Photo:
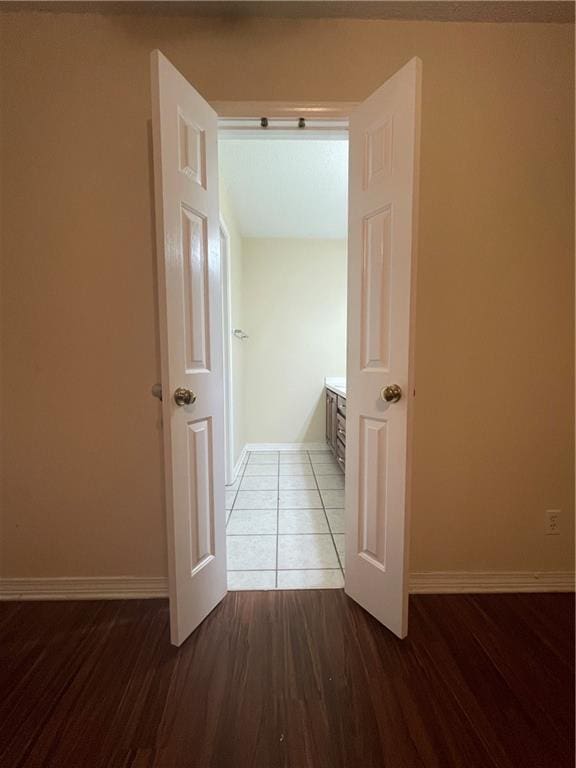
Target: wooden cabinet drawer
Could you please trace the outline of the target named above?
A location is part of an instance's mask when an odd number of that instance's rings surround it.
[[[343,472],[345,468],[345,445],[339,437],[336,441],[335,451],[337,460]]]
[[[336,394],[327,389],[326,392],[326,441],[334,452],[335,448],[337,425],[336,419],[337,413],[337,398]]]
[[[338,460],[341,467],[344,468],[345,456],[346,430],[346,398],[338,395],[326,387],[326,441]]]
[[[338,412],[337,415],[337,438],[342,441],[345,446],[346,442],[346,419],[342,414]]]

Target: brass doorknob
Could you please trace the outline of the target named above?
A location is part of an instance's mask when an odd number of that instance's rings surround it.
[[[395,384],[386,386],[382,389],[380,395],[381,399],[389,403],[396,403],[401,399],[402,395],[402,391],[399,385]]]
[[[174,400],[176,404],[180,407],[187,405],[193,404],[196,400],[196,396],[190,389],[180,387],[175,390],[174,395]]]

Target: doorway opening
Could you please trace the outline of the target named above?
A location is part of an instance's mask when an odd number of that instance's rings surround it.
[[[353,110],[332,104],[303,106],[269,102],[273,116],[298,120],[286,137],[286,124],[260,127],[260,120],[238,121],[228,135],[256,133],[283,138],[312,135],[297,114],[303,110],[310,119],[349,117],[349,195],[348,242],[345,410],[345,458],[326,455],[328,462],[345,463],[346,574],[345,592],[399,637],[406,636],[408,611],[408,528],[410,507],[414,385],[415,275],[417,232],[421,83],[421,61],[414,57]],[[227,594],[223,369],[218,174],[219,115],[266,115],[261,102],[239,102],[229,111],[210,105],[159,51],[153,51],[151,61],[162,381],[169,395],[163,398],[171,638],[178,646]],[[315,535],[280,533],[284,509],[326,511],[325,493],[343,488],[280,488],[280,478],[296,477],[287,465],[301,463],[309,470],[299,476],[317,479],[324,473],[313,468],[322,464],[306,431],[297,434],[292,449],[306,455],[283,459],[277,443],[244,444],[236,461],[244,470],[235,494],[258,492],[239,486],[249,477],[277,478],[275,491],[276,532],[256,534],[272,537],[273,544],[262,544],[268,564],[251,570],[273,571],[276,590],[279,570],[331,570],[307,567],[297,546],[284,553],[281,537]],[[292,341],[301,320],[298,301],[283,310],[276,334],[242,402],[255,405],[258,419],[267,396],[278,407],[288,400],[288,422],[295,424],[301,386],[317,358],[303,365],[294,352],[287,370],[293,386],[283,398],[272,387],[257,389],[263,374],[280,367],[273,355]],[[288,271],[296,258],[278,259],[286,277],[269,291],[260,290],[272,312],[289,293]],[[318,492],[320,504],[300,506],[293,495],[305,491]],[[228,223],[233,303],[235,238]],[[298,351],[303,349],[316,326],[309,323],[299,335]],[[272,198],[289,176],[289,163],[268,192]],[[250,333],[232,320],[234,331],[248,344]],[[261,274],[256,271],[249,287],[262,287]],[[327,292],[318,287],[314,295],[316,307]],[[338,429],[338,392],[334,419],[328,422]],[[272,453],[269,461],[245,453]],[[311,293],[307,281],[296,298]],[[273,467],[253,474],[256,463]],[[232,369],[231,390],[240,385]],[[331,378],[325,365],[318,378]],[[285,220],[288,207],[276,205]],[[235,498],[230,511],[242,511]],[[336,560],[342,566],[332,533]],[[307,207],[299,215],[309,221]],[[299,177],[293,187],[300,193]],[[248,421],[240,415],[240,427]]]
[[[346,361],[348,141],[347,120],[300,120],[293,118],[274,120],[219,120],[219,149],[221,232],[223,259],[223,321],[226,410],[226,523],[229,589],[281,589],[340,588],[344,586],[344,503],[346,432]]]

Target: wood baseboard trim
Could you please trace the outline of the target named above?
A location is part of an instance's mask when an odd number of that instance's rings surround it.
[[[491,571],[448,571],[446,572],[412,572],[409,581],[411,594],[450,594],[473,593],[500,593],[573,592],[575,588],[575,572]]]
[[[0,578],[0,600],[85,600],[166,598],[168,594],[167,577],[61,577],[57,578]],[[571,572],[471,572],[449,571],[445,572],[415,572],[410,575],[410,593],[415,594],[431,594],[573,592],[575,588],[575,574]]]
[[[250,443],[245,446],[245,450],[257,452],[258,451],[301,451],[305,450],[312,451],[320,451],[329,450],[328,445],[324,442],[303,442],[301,443]]]
[[[59,578],[0,578],[0,600],[87,600],[164,598],[168,596],[168,582],[167,577],[63,577]]]

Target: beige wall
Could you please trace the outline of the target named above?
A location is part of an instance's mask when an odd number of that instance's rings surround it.
[[[231,329],[236,328],[242,329],[244,324],[243,309],[243,245],[238,222],[222,178],[220,178],[220,207],[221,217],[228,235],[229,260],[230,324]],[[232,409],[233,417],[232,423],[234,452],[234,464],[239,460],[245,443],[243,399],[244,395],[244,346],[237,338],[231,337],[230,344],[232,361],[231,380]]]
[[[325,442],[325,406],[324,377],[329,376],[346,376],[346,242],[337,240],[245,239],[243,243],[243,294],[245,329],[251,338],[246,342],[244,377],[245,385],[243,402],[246,443],[262,443]]]
[[[305,20],[231,20],[60,14],[22,12],[2,16],[1,66],[4,85],[2,153],[3,234],[3,465],[4,523],[2,568],[4,575],[160,575],[166,572],[159,407],[148,392],[159,371],[150,156],[149,50],[159,46],[208,99],[286,99],[361,100],[413,55],[420,55],[424,67],[422,157],[412,567],[416,570],[482,569],[565,570],[572,567],[573,457],[573,30],[568,26]],[[545,508],[564,509],[564,536],[543,537],[541,519]]]

